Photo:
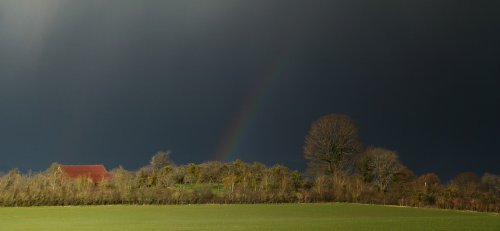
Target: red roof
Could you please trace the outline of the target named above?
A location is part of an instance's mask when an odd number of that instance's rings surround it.
[[[60,169],[71,178],[86,177],[90,178],[94,183],[97,183],[109,178],[110,174],[106,171],[104,165],[60,165]]]

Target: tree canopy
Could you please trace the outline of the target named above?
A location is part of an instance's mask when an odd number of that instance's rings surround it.
[[[308,161],[308,172],[315,174],[331,174],[346,171],[351,165],[352,156],[362,151],[362,144],[359,138],[358,128],[353,119],[347,115],[331,114],[320,118],[312,124],[308,134],[305,139],[304,156]]]

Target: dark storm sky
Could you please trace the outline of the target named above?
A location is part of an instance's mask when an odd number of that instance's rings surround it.
[[[358,123],[364,144],[397,150],[403,163],[417,173],[434,172],[447,179],[462,171],[500,173],[500,57],[500,1],[346,1],[213,0],[209,1],[123,1],[4,0],[0,5],[0,172],[13,168],[43,170],[52,162],[75,164],[104,163],[109,169],[121,165],[128,169],[136,169],[147,164],[150,157],[159,149],[171,149],[176,163],[200,162],[214,159],[218,148],[241,114],[245,116],[230,158],[262,162],[269,165],[280,163],[302,171],[306,165],[302,155],[303,140],[312,121],[328,113],[348,114]]]

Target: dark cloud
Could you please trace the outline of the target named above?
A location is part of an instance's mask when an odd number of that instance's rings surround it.
[[[172,149],[175,160],[180,163],[197,162],[213,159],[218,146],[251,95],[260,94],[253,105],[232,157],[269,164],[281,163],[300,170],[306,165],[302,155],[303,139],[312,121],[327,113],[350,114],[359,123],[365,144],[397,149],[403,162],[418,173],[435,172],[447,178],[459,172],[468,170],[498,173],[499,154],[495,144],[500,143],[499,78],[500,29],[499,3],[483,1],[468,2],[424,1],[246,1],[96,1],[74,2],[47,0],[36,2],[7,0],[0,2],[0,171],[15,167],[39,170],[46,168],[52,160],[64,163],[104,163],[111,167],[119,165],[133,169],[145,164],[150,156],[159,149]],[[271,79],[265,86],[258,85],[263,80]]]

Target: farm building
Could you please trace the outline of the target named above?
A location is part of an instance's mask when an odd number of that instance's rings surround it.
[[[75,178],[85,177],[90,181],[91,181],[96,184],[101,182],[110,178],[110,175],[105,168],[104,165],[59,165],[58,170],[60,172],[71,178]]]

